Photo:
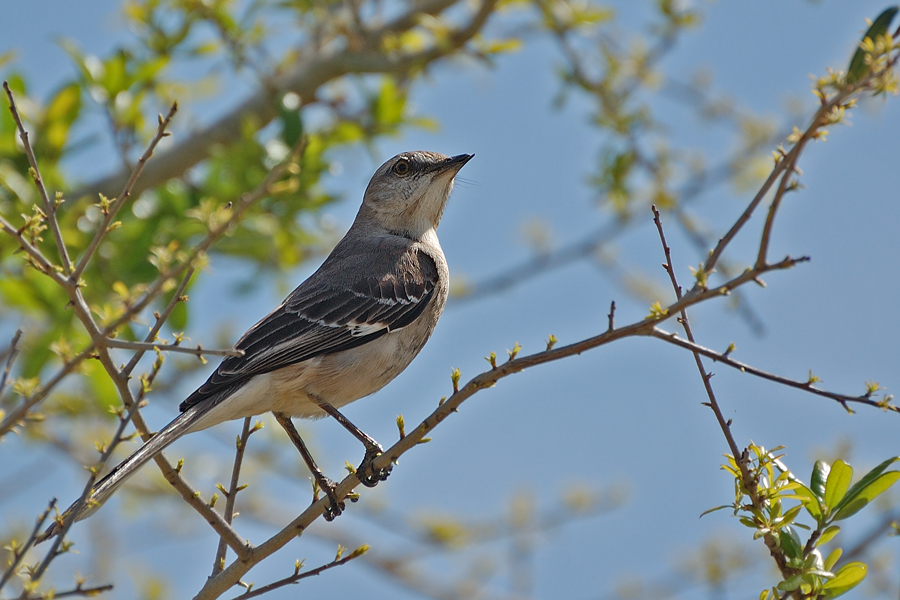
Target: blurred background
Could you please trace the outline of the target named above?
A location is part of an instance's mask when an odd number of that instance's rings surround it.
[[[866,0],[849,3],[793,1],[715,2],[504,3],[466,47],[408,73],[339,76],[317,89],[314,98],[283,97],[278,115],[267,124],[247,119],[237,140],[219,145],[182,175],[135,198],[128,219],[236,197],[287,152],[291,130],[316,134],[300,200],[267,204],[210,256],[208,268],[192,283],[187,310],[162,332],[184,331],[193,343],[226,348],[311,272],[351,223],[371,173],[385,160],[406,149],[476,154],[460,174],[439,231],[454,283],[454,295],[433,337],[416,361],[386,389],[345,409],[346,416],[386,446],[397,438],[396,414],[412,429],[452,392],[450,371],[459,367],[463,383],[489,367],[483,357],[522,345],[521,355],[541,351],[551,333],[564,345],[604,331],[612,299],[619,325],[641,320],[653,301],[672,302],[649,203],[659,203],[682,286],[711,246],[743,211],[771,167],[771,152],[793,126],[805,128],[818,103],[810,88],[829,69],[844,70],[866,26],[886,5]],[[734,480],[719,468],[727,449],[690,354],[652,339],[629,339],[515,375],[478,394],[435,430],[431,441],[404,456],[390,478],[330,524],[323,521],[244,578],[259,585],[290,575],[296,558],[311,568],[332,559],[337,544],[372,547],[365,558],[269,595],[387,598],[716,598],[756,596],[779,579],[763,545],[726,510],[699,517],[705,510],[734,501]],[[160,150],[172,150],[234,110],[267,80],[289,70],[293,49],[342,33],[312,26],[354,3],[44,1],[4,5],[0,34],[1,76],[23,82],[18,102],[34,124],[67,84],[77,87],[80,107],[58,153],[46,152],[53,189],[101,191],[99,183],[141,153],[171,98],[181,107]],[[900,327],[892,316],[900,289],[896,232],[900,223],[894,167],[900,122],[895,97],[867,99],[801,158],[803,190],[788,196],[774,231],[771,257],[810,255],[812,260],[725,300],[703,303],[689,312],[699,344],[722,351],[733,341],[737,360],[804,382],[813,373],[827,390],[860,395],[871,380],[891,392],[897,388]],[[69,532],[78,552],[57,559],[48,580],[66,590],[77,573],[117,585],[110,598],[182,598],[194,595],[209,575],[217,541],[208,526],[173,494],[152,465],[101,511]],[[861,405],[852,416],[834,402],[709,363],[716,392],[739,445],[785,446],[785,465],[806,480],[815,460],[845,458],[861,473],[898,452],[898,415]],[[82,491],[95,440],[110,438],[116,424],[99,403],[89,419],[71,416],[110,389],[88,372],[45,406],[46,420],[0,444],[0,525],[4,539],[25,532],[52,496],[65,506]],[[306,507],[311,494],[307,471],[269,415],[251,440],[236,529],[253,543],[265,540]],[[850,521],[835,541],[846,550],[866,540],[870,575],[854,597],[898,597],[898,547],[886,524],[898,518],[896,492]],[[229,479],[237,422],[190,436],[166,451],[206,497]],[[170,357],[143,413],[154,429],[174,418],[179,404],[216,366],[179,355]],[[33,374],[53,329],[6,278],[0,328],[5,339],[22,326],[23,353]],[[324,471],[335,478],[363,455],[358,443],[335,422],[297,423]],[[461,2],[425,25],[426,33],[397,44],[424,44],[472,18],[479,6]],[[764,212],[759,212],[725,256],[735,274],[755,260]],[[115,57],[129,48],[123,69],[133,78],[126,98],[109,94]],[[363,3],[359,13],[373,22],[403,13],[406,3]],[[20,214],[7,158],[0,206],[7,219]],[[193,19],[187,40],[161,52],[160,36]],[[147,260],[137,244],[133,255],[103,255],[99,270]],[[3,241],[4,279],[14,270],[9,239]]]

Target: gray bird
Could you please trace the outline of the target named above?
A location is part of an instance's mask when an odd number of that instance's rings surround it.
[[[444,308],[449,288],[449,272],[436,232],[457,172],[474,156],[465,154],[449,157],[433,152],[418,151],[399,154],[383,164],[373,175],[352,226],[317,271],[291,293],[277,308],[248,330],[235,345],[244,355],[225,358],[208,380],[180,405],[181,414],[95,485],[87,502],[73,518],[83,520],[107,500],[129,476],[179,437],[230,420],[272,412],[297,447],[330,502],[324,515],[329,521],[341,513],[345,506],[334,494],[335,484],[320,471],[291,421],[291,417],[318,419],[330,414],[365,445],[365,456],[357,471],[361,482],[370,487],[387,478],[391,469],[376,470],[371,463],[384,449],[342,415],[337,409],[381,389],[406,368],[427,342]],[[42,540],[54,536],[61,529],[56,522],[41,536]],[[77,502],[63,514],[70,519]]]

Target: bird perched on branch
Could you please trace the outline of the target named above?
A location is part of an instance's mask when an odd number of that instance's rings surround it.
[[[297,447],[329,501],[324,516],[330,521],[342,512],[345,503],[335,495],[335,484],[320,471],[291,421],[291,417],[318,418],[330,415],[365,445],[365,455],[357,471],[361,483],[371,487],[388,477],[391,468],[375,469],[372,462],[384,449],[339,412],[340,407],[380,390],[406,368],[428,340],[444,308],[449,288],[449,272],[436,232],[457,172],[474,156],[465,154],[449,157],[437,153],[418,151],[399,154],[383,164],[372,177],[353,225],[316,272],[291,293],[277,308],[248,330],[235,346],[243,355],[226,357],[207,381],[179,405],[182,413],[94,486],[86,502],[75,503],[41,537],[42,541],[57,534],[66,520],[80,520],[90,515],[137,469],[183,435],[226,421],[271,412]]]

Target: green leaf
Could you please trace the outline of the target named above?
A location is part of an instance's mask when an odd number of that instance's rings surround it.
[[[801,559],[803,555],[803,545],[798,535],[791,526],[785,526],[780,533],[780,537],[781,547],[787,557],[793,559]]]
[[[858,512],[879,495],[891,487],[900,477],[900,472],[896,471],[890,471],[879,476],[855,494],[847,503],[841,503],[843,507],[835,515],[834,520],[840,520],[848,518]]]
[[[42,146],[47,145],[56,155],[61,152],[67,141],[69,129],[78,116],[81,106],[81,90],[77,84],[71,84],[60,89],[50,102],[44,114],[44,128],[39,139]]]
[[[826,558],[822,566],[827,570],[832,570],[835,565],[842,555],[843,551],[841,548],[835,548]]]
[[[815,495],[818,499],[824,499],[826,483],[831,468],[829,464],[823,461],[816,461],[811,475],[811,479],[809,488]]]
[[[895,456],[884,461],[867,473],[855,484],[849,490],[835,508],[836,511],[840,511],[845,505],[852,501],[861,490],[867,486],[890,467],[895,462],[900,461],[900,456]]]
[[[842,460],[838,459],[832,466],[826,482],[824,494],[824,500],[829,511],[833,510],[843,498],[850,486],[852,479],[853,471],[852,467]]]
[[[789,578],[784,580],[777,585],[777,588],[780,590],[790,592],[795,590],[799,587],[802,582],[802,574],[796,574]]]
[[[701,514],[699,518],[701,518],[706,515],[713,512],[724,509],[730,509],[735,507],[732,505],[722,505],[712,508],[708,509],[704,511]]]
[[[822,533],[819,538],[817,542],[817,546],[825,544],[835,537],[840,531],[840,527],[836,526],[828,526]]]
[[[799,505],[788,510],[778,522],[776,527],[784,527],[790,525],[795,519],[803,507]]]
[[[845,565],[835,573],[835,577],[827,582],[823,585],[823,592],[826,597],[833,598],[842,595],[860,583],[866,577],[867,571],[867,566],[860,562],[853,562]]]
[[[822,520],[822,512],[819,499],[816,496],[811,489],[804,485],[800,484],[794,491],[794,497],[801,501],[809,514],[818,522]],[[784,497],[792,497],[788,494],[785,494]]]
[[[886,9],[878,16],[866,32],[862,39],[868,38],[873,41],[879,36],[883,36],[887,32],[892,20],[900,9],[900,7],[894,6]],[[866,64],[866,52],[862,47],[858,47],[852,58],[847,72],[846,81],[849,85],[855,83],[864,77],[869,71],[870,65]]]

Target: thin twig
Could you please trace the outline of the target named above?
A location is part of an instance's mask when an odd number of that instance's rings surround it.
[[[757,493],[756,481],[749,472],[746,450],[741,453],[731,430],[731,420],[725,419],[711,384],[712,373],[706,371],[699,351],[691,350],[709,401],[705,403],[713,412],[741,474],[741,479],[755,508],[762,511],[762,501]],[[671,252],[666,240],[659,212],[656,206],[651,207],[667,263],[662,265],[667,272],[678,300],[682,300],[682,289],[677,280],[671,257]],[[778,540],[770,533],[765,533],[764,538],[765,543],[785,579],[793,574],[793,570],[788,566],[784,552]],[[685,306],[680,311],[680,322],[690,343],[696,344]]]
[[[105,592],[111,591],[115,587],[111,584],[89,587],[81,587],[80,585],[73,589],[60,592],[55,592],[39,596],[26,596],[21,600],[53,600],[58,598],[75,597],[93,597]]]
[[[14,96],[6,81],[2,84],[8,98],[9,108],[17,127],[27,157],[32,171],[32,177],[38,189],[46,213],[46,217],[58,251],[63,269],[66,274],[71,272],[71,262],[59,226],[58,220],[56,216],[57,204],[51,200],[44,184],[34,152],[16,106]]]
[[[710,405],[725,436],[733,455],[737,457],[739,453],[738,447],[730,431],[730,422],[725,419],[717,402],[710,381],[712,375],[707,373],[698,352],[692,352],[699,371],[703,380],[706,391],[710,401]],[[659,212],[655,205],[652,206],[653,220],[656,225],[666,260],[663,266],[669,276],[677,301],[683,300],[682,288],[678,283],[672,262],[670,248],[667,244]],[[695,343],[693,334],[686,311],[687,306],[680,309],[680,321],[690,342]]]
[[[1,400],[5,391],[12,366],[18,353],[18,344],[22,334],[22,330],[18,329],[11,340],[7,355],[5,366],[2,375],[0,375],[0,398]]]
[[[230,356],[239,357],[243,355],[243,351],[234,349],[207,349],[198,344],[196,347],[182,346],[175,344],[152,342],[138,342],[123,340],[116,338],[108,338],[105,343],[106,346],[123,349],[149,351],[154,350],[168,351],[180,353],[192,354],[202,358],[204,355],[215,356]]]
[[[718,352],[679,337],[674,333],[655,328],[651,335],[656,338],[696,353],[748,374],[834,400],[846,408],[846,403],[857,403],[894,412],[900,412],[900,407],[873,399],[867,394],[855,396],[836,393],[818,388],[808,381],[800,381],[767,372],[763,370],[733,359],[727,354]]]
[[[162,451],[153,458],[165,478],[176,490],[185,502],[205,519],[217,533],[224,537],[229,545],[240,558],[246,556],[252,546],[238,535],[228,523],[200,497],[200,493],[196,490],[181,476],[180,471],[171,465]],[[99,360],[111,378],[126,408],[130,409],[138,403],[128,384],[128,377],[118,369],[109,352],[104,349],[99,353]],[[140,410],[134,410],[131,419],[145,444],[152,436],[149,428],[143,418]]]
[[[183,282],[190,278],[185,273],[193,273],[193,262],[205,252],[237,223],[241,220],[246,211],[268,195],[271,187],[292,165],[296,165],[308,142],[307,137],[302,137],[295,145],[285,159],[271,170],[260,184],[250,192],[243,195],[238,201],[233,203],[230,217],[222,223],[210,229],[204,239],[197,243],[185,259],[178,265],[171,269],[161,273],[136,302],[127,307],[123,314],[113,321],[108,328],[113,330],[132,319],[152,302],[172,279],[184,276]],[[163,324],[157,320],[157,333]]]
[[[117,213],[131,195],[132,190],[146,163],[152,155],[154,150],[159,142],[170,134],[166,130],[168,126],[178,109],[177,102],[173,102],[166,116],[159,115],[157,132],[145,151],[139,159],[132,172],[115,201],[110,204],[104,211],[104,217],[95,234],[71,275],[71,281],[76,284],[108,231]]]
[[[243,594],[233,597],[232,600],[246,600],[257,597],[285,586],[295,584],[304,579],[318,575],[329,569],[340,566],[363,555],[364,551],[357,550],[348,555],[316,568],[302,573],[299,572],[301,566],[299,563],[297,567],[298,572],[291,576],[282,579],[256,589],[249,590]]]
[[[169,302],[161,313],[155,313],[155,322],[148,333],[145,337],[145,343],[152,343],[156,340],[160,330],[169,317],[176,306],[185,299],[184,292],[190,280],[193,276],[195,272],[193,266],[188,266],[179,283],[172,297]],[[144,354],[144,350],[140,350],[134,353],[129,361],[122,369],[126,375],[130,375],[141,359]]]
[[[5,232],[16,240],[28,258],[32,261],[31,265],[40,272],[47,275],[59,284],[64,285],[65,277],[57,273],[51,261],[35,246],[25,239],[22,230],[16,228],[0,214],[0,226]]]
[[[250,427],[251,417],[245,417],[243,424],[242,431],[236,442],[236,450],[231,479],[227,493],[223,517],[228,524],[232,523],[234,515],[234,509],[237,493],[244,488],[239,488],[240,472],[248,438],[253,432]],[[224,569],[227,547],[225,540],[220,537],[212,572],[213,577]]]
[[[777,213],[788,187],[790,179],[797,168],[796,164],[799,157],[799,153],[794,153],[790,159],[790,165],[789,163],[781,176],[776,193],[769,206],[766,219],[761,236],[756,264],[759,265],[765,264],[767,260],[772,231]]]
[[[55,509],[57,499],[53,498],[45,509],[36,520],[35,525],[30,535],[22,546],[18,548],[12,549],[13,557],[10,562],[9,566],[0,579],[0,591],[9,582],[12,576],[17,570],[24,556],[37,540],[44,523],[49,515]]]

